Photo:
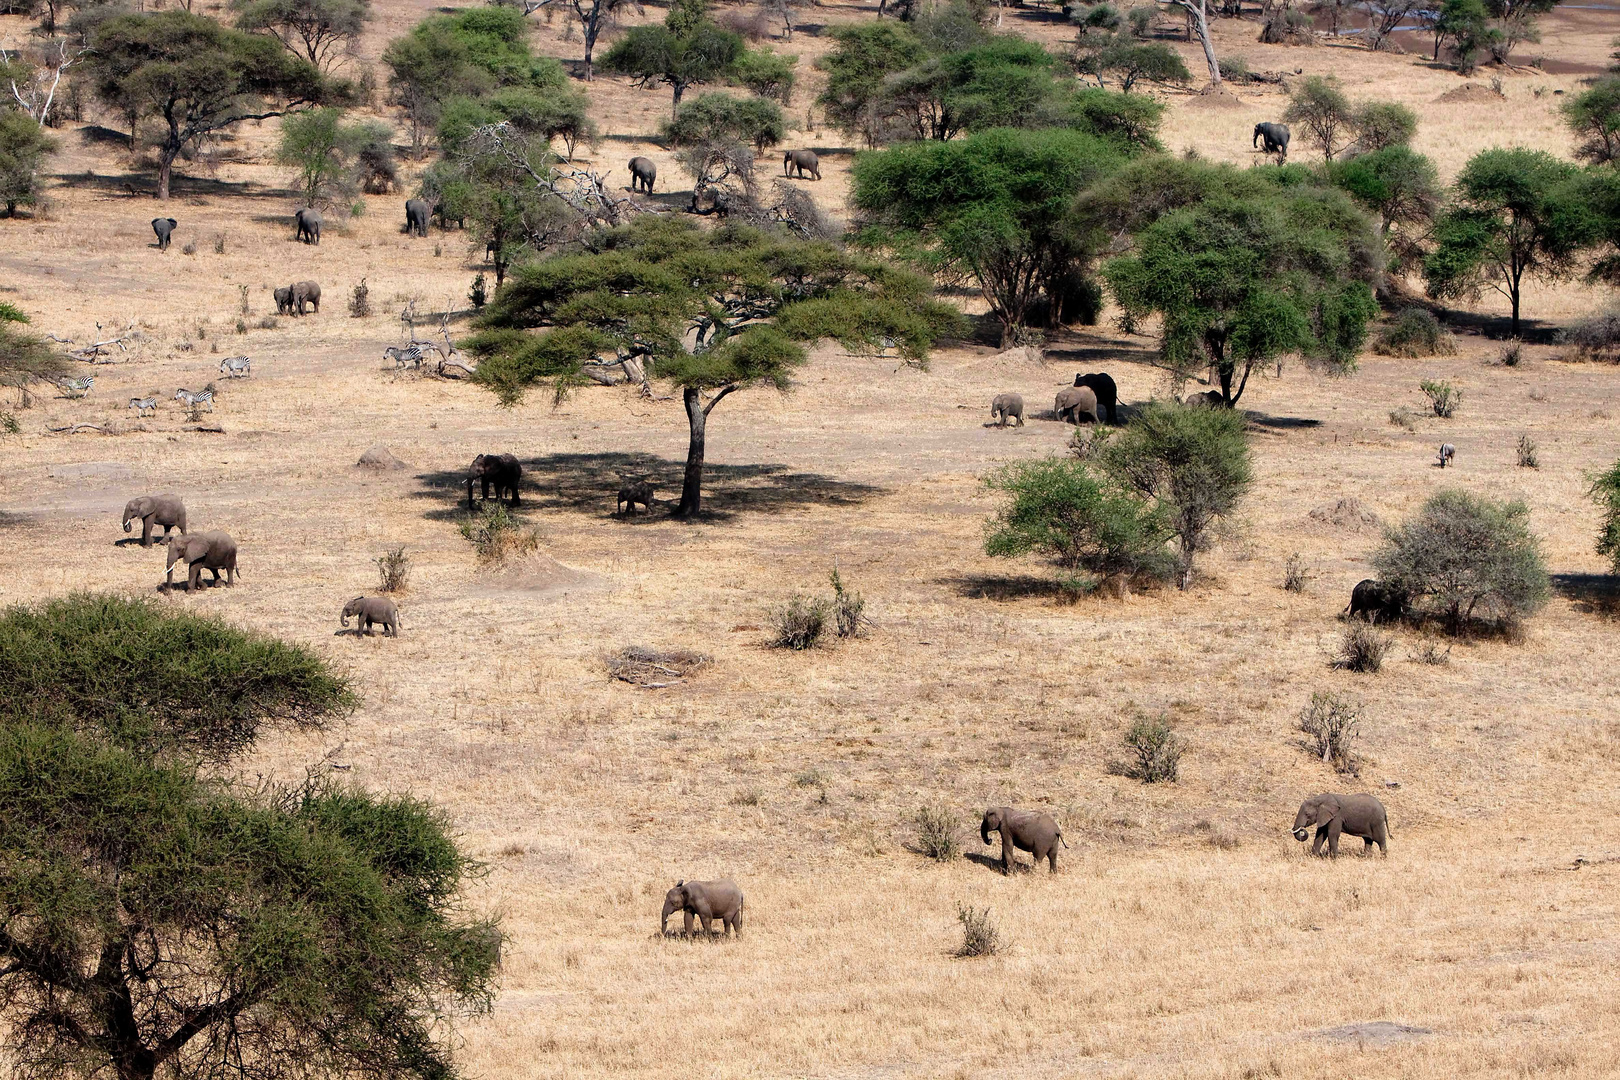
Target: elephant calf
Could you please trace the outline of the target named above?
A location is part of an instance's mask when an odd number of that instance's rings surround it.
[[[993,399],[991,409],[992,421],[1005,428],[1009,419],[1016,419],[1016,426],[1024,426],[1024,404],[1021,395],[1008,393],[998,395]]]
[[[210,531],[188,536],[169,536],[164,589],[173,587],[172,575],[175,564],[183,561],[189,568],[187,587],[189,592],[195,592],[199,588],[201,571],[207,569],[213,573],[213,583],[220,582],[220,570],[226,570],[226,586],[234,586],[237,575],[237,545],[229,535],[220,531]]]
[[[1002,873],[1010,873],[1015,863],[1014,850],[1030,851],[1036,866],[1043,858],[1049,861],[1049,872],[1056,873],[1059,844],[1066,847],[1059,825],[1051,815],[1045,812],[1025,811],[1003,806],[988,808],[981,823],[981,838],[983,843],[990,844],[990,832],[999,832],[1002,845]]]
[[[1098,420],[1098,406],[1096,393],[1089,387],[1080,386],[1064,388],[1055,396],[1054,413],[1056,419],[1079,424],[1081,415],[1089,415],[1093,423]]]
[[[661,934],[667,934],[667,919],[678,910],[684,913],[684,936],[691,937],[694,916],[701,930],[711,936],[724,936],[727,930],[739,938],[743,905],[743,894],[735,882],[728,879],[700,882],[680,882],[667,892],[661,919]],[[712,925],[717,918],[723,924],[717,935]]]
[[[382,625],[384,636],[397,636],[400,628],[399,613],[396,604],[386,597],[368,597],[361,595],[345,604],[340,617],[341,626],[347,629],[349,617],[355,617],[357,634],[371,635],[373,623]]]
[[[127,502],[123,516],[123,529],[126,534],[131,532],[132,522],[138,518],[142,525],[140,543],[142,547],[150,547],[154,524],[164,527],[163,539],[167,542],[173,529],[177,526],[181,535],[187,534],[187,519],[185,507],[179,496],[170,493],[137,497]]]
[[[1376,623],[1380,618],[1387,620],[1400,619],[1406,612],[1408,598],[1406,593],[1394,587],[1373,579],[1364,579],[1354,587],[1349,605],[1342,614],[1351,618],[1359,615],[1368,621]]]
[[[627,510],[633,514],[637,503],[641,504],[646,512],[650,513],[651,504],[654,499],[654,486],[644,480],[624,485],[618,493],[617,513],[623,514]]]
[[[1377,844],[1382,855],[1387,855],[1388,828],[1387,811],[1379,799],[1367,794],[1343,795],[1324,793],[1306,800],[1300,806],[1292,830],[1295,839],[1302,842],[1307,839],[1311,826],[1317,827],[1311,854],[1320,856],[1323,843],[1327,843],[1329,857],[1336,858],[1341,834],[1364,839],[1364,854]]]

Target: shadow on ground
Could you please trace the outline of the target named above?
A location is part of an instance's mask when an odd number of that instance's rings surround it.
[[[952,589],[958,596],[971,599],[1012,600],[1033,597],[1058,597],[1066,595],[1054,578],[1028,575],[950,575],[935,580]]]
[[[522,459],[521,509],[566,509],[616,519],[617,493],[623,484],[646,478],[655,487],[656,499],[651,514],[624,515],[619,519],[628,523],[665,519],[679,501],[685,462],[632,453],[602,453],[594,454],[557,454],[535,459]],[[856,506],[888,491],[882,487],[842,480],[817,473],[794,471],[784,464],[733,465],[707,464],[704,473],[702,520],[723,520],[742,513],[778,513],[802,506]],[[466,476],[458,470],[418,474],[421,487],[412,497],[437,504],[423,514],[429,520],[458,521],[466,512]]]
[[[1610,616],[1620,615],[1620,575],[1563,573],[1551,575],[1552,588],[1556,594],[1570,601],[1577,611],[1587,614]]]

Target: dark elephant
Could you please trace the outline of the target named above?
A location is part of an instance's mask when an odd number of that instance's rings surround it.
[[[634,515],[636,504],[641,504],[646,512],[650,514],[651,505],[654,500],[655,490],[652,484],[645,480],[625,484],[619,491],[616,512],[622,515],[627,511]]]
[[[1098,405],[1106,409],[1108,423],[1117,425],[1117,385],[1110,375],[1104,373],[1076,374],[1073,386],[1090,388],[1095,395]]]
[[[1264,152],[1268,154],[1278,154],[1282,159],[1286,157],[1291,134],[1288,126],[1280,123],[1264,122],[1254,125],[1252,145],[1264,140]]]
[[[319,246],[321,229],[323,220],[319,212],[311,208],[302,208],[295,213],[296,235],[294,239]]]
[[[177,221],[172,218],[158,218],[151,221],[152,226],[158,241],[157,245],[161,251],[165,251],[169,248],[172,232],[177,226]]]
[[[425,237],[427,233],[429,221],[432,213],[432,207],[425,200],[413,198],[406,201],[405,206],[406,218],[405,233]]]
[[[1225,407],[1226,401],[1220,391],[1211,391],[1190,394],[1181,400],[1183,405],[1191,407],[1205,407],[1216,408]]]
[[[367,597],[362,595],[348,602],[344,607],[340,617],[340,625],[347,629],[350,616],[356,617],[356,634],[370,636],[373,624],[382,624],[384,636],[398,636],[400,625],[398,609],[394,601],[386,597]]]
[[[130,500],[126,505],[123,516],[123,532],[131,533],[133,521],[139,519],[143,527],[140,541],[141,547],[150,547],[154,524],[164,527],[164,538],[165,542],[176,526],[182,535],[187,534],[187,519],[185,507],[179,496],[171,494],[141,496]]]
[[[277,313],[283,315],[293,315],[292,286],[276,288],[273,293],[277,308]]]
[[[1327,843],[1329,857],[1337,857],[1340,835],[1359,837],[1364,840],[1364,853],[1369,852],[1376,842],[1381,854],[1387,855],[1388,827],[1387,812],[1383,804],[1376,797],[1364,794],[1344,795],[1325,793],[1306,800],[1300,806],[1292,830],[1295,839],[1302,842],[1307,839],[1311,826],[1317,827],[1311,854],[1320,856],[1323,843]]]
[[[317,282],[307,280],[294,283],[290,288],[290,304],[295,314],[301,316],[305,314],[306,304],[312,306],[314,311],[318,314],[321,297],[321,287]]]
[[[1080,424],[1082,414],[1088,415],[1094,423],[1097,419],[1097,395],[1088,387],[1068,387],[1058,392],[1055,399],[1054,414],[1057,420]]]
[[[651,195],[657,173],[656,164],[649,158],[638,156],[631,159],[628,166],[631,173],[632,184],[631,189],[633,193],[640,192]]]
[[[735,882],[728,879],[700,882],[680,882],[667,892],[661,919],[661,934],[667,934],[667,919],[678,910],[684,913],[684,934],[690,937],[695,916],[700,930],[712,936],[724,936],[727,930],[739,937],[744,900],[742,892]],[[714,929],[713,923],[717,919],[723,923],[718,935]]]
[[[442,229],[449,231],[450,221],[455,220],[457,228],[465,228],[465,216],[463,211],[448,209],[443,201],[433,204],[432,215],[438,218]]]
[[[220,582],[220,569],[227,572],[226,585],[234,586],[237,575],[237,544],[229,535],[219,530],[189,535],[169,536],[164,589],[172,587],[173,566],[178,562],[185,562],[189,568],[187,592],[196,592],[199,586],[201,570],[208,569],[213,573],[213,584]]]
[[[1342,614],[1352,618],[1359,615],[1370,622],[1397,620],[1405,615],[1410,600],[1405,592],[1374,579],[1364,579],[1354,587],[1349,605]]]
[[[509,454],[480,454],[475,458],[466,475],[469,511],[473,509],[473,489],[475,481],[482,482],[482,500],[490,498],[490,487],[494,485],[497,502],[503,500],[506,492],[510,490],[512,506],[516,507],[520,503],[518,487],[522,472],[521,464],[515,456]]]
[[[819,169],[819,157],[811,150],[787,150],[784,154],[784,177],[788,176],[790,167],[795,171],[798,178],[803,179],[807,172],[816,180],[821,180],[821,175]]]
[[[1030,851],[1036,866],[1043,858],[1049,861],[1049,872],[1056,873],[1059,843],[1066,847],[1060,828],[1050,813],[1020,810],[1004,806],[987,808],[981,823],[981,838],[984,844],[990,844],[990,832],[999,832],[1002,846],[1002,868],[1004,873],[1010,873],[1015,862],[1013,850]]]

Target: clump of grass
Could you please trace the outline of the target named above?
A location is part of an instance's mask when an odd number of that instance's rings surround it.
[[[817,646],[824,633],[832,606],[828,602],[795,593],[782,607],[772,612],[770,617],[774,633],[769,644],[773,647],[802,651]]]
[[[1334,666],[1356,672],[1375,673],[1379,671],[1390,644],[1389,637],[1376,629],[1373,625],[1354,619],[1345,626],[1333,662]]]
[[[1173,730],[1163,716],[1155,717],[1139,717],[1122,736],[1122,743],[1135,757],[1117,767],[1117,772],[1145,783],[1176,782],[1179,772],[1179,763],[1185,751],[1185,742]]]
[[[220,233],[215,236],[213,247],[216,255],[224,255],[226,251],[226,238],[224,234]]]
[[[279,324],[277,318],[273,315],[264,315],[258,322],[258,328],[268,330],[276,329]]]
[[[10,412],[0,412],[0,430],[7,434],[20,434],[22,429],[18,417],[14,414]]]
[[[405,553],[405,546],[401,545],[386,551],[375,560],[379,570],[379,590],[383,592],[401,592],[407,587],[410,568],[410,559]]]
[[[239,312],[241,316],[247,316],[250,314],[249,287],[246,285],[239,285]]]
[[[1527,433],[1522,433],[1519,437],[1517,443],[1517,461],[1519,467],[1530,468],[1539,468],[1539,461],[1536,443]]]
[[[963,928],[963,942],[956,952],[958,957],[975,957],[995,955],[1006,947],[999,930],[991,918],[990,908],[976,909],[971,905],[959,903],[957,917]]]
[[[914,818],[917,830],[917,847],[921,854],[938,861],[949,861],[955,858],[959,851],[956,835],[956,821],[949,809],[942,805],[921,807]]]
[[[1390,423],[1409,431],[1414,431],[1416,415],[1406,408],[1402,407],[1389,411],[1388,418]]]
[[[1620,360],[1620,308],[1612,308],[1580,321],[1559,335],[1560,340],[1575,347],[1577,358],[1583,360],[1611,361]]]
[[[866,621],[864,613],[866,602],[860,593],[847,590],[836,567],[829,576],[834,595],[831,605],[835,631],[838,637],[852,637],[858,635]]]
[[[826,776],[818,769],[809,769],[796,774],[793,779],[794,784],[799,787],[825,787]]]
[[[1435,666],[1441,666],[1449,664],[1450,654],[1450,644],[1442,652],[1437,642],[1431,640],[1426,642],[1412,651],[1411,658],[1414,662]]]
[[[1373,339],[1372,350],[1378,354],[1411,358],[1455,353],[1455,340],[1432,313],[1422,307],[1410,307],[1405,309],[1378,330]]]
[[[735,792],[730,800],[731,805],[757,807],[763,803],[763,795],[757,787],[749,787]]]
[[[349,304],[349,311],[352,318],[363,318],[368,317],[373,313],[369,299],[369,290],[364,277],[354,286]]]
[[[1508,340],[1500,355],[1501,362],[1504,366],[1515,367],[1519,365],[1523,358],[1523,344],[1522,340],[1516,338]]]
[[[196,254],[196,245],[194,241],[189,241],[183,246],[182,251],[183,255],[192,256]]]
[[[1420,389],[1429,397],[1434,415],[1441,418],[1451,418],[1462,400],[1462,391],[1446,381],[1423,380],[1420,384]]]
[[[484,502],[476,515],[469,514],[460,524],[459,530],[464,539],[473,545],[480,562],[489,566],[499,565],[515,554],[524,554],[534,551],[540,543],[537,530],[525,528],[520,520],[501,502]]]
[[[1314,692],[1311,699],[1298,718],[1298,730],[1306,736],[1306,746],[1325,763],[1331,764],[1337,772],[1354,775],[1357,770],[1355,744],[1359,737],[1360,703],[1333,692]]]
[[[1308,575],[1300,556],[1297,552],[1290,556],[1285,565],[1282,586],[1285,591],[1300,593],[1304,592],[1308,579]]]
[[[235,332],[240,335],[246,334],[249,328],[247,321],[243,318],[238,318],[235,323]]]

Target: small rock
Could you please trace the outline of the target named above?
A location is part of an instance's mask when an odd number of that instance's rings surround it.
[[[1383,782],[1386,788],[1397,789],[1402,786],[1400,782],[1396,780],[1385,780]]]
[[[361,467],[382,470],[401,470],[409,467],[400,460],[385,446],[377,444],[365,451],[356,463],[357,467]]]

